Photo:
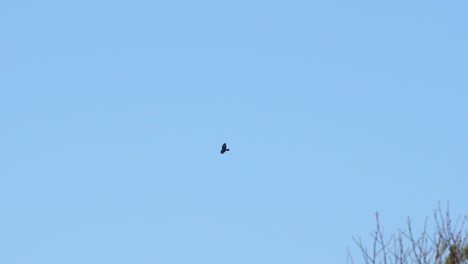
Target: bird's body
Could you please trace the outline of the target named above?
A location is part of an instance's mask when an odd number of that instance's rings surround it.
[[[223,154],[227,151],[229,151],[229,148],[228,150],[225,142],[222,146],[222,148],[220,152],[222,154]]]

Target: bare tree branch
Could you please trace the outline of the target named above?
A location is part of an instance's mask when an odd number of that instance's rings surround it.
[[[460,217],[453,223],[449,210],[449,205],[447,202],[447,209],[444,213],[439,202],[439,206],[434,212],[433,216],[435,224],[434,232],[429,235],[428,228],[428,219],[426,218],[422,231],[414,232],[413,224],[410,218],[408,217],[405,230],[400,230],[390,236],[387,241],[384,234],[384,229],[381,225],[378,211],[375,215],[376,223],[376,229],[369,235],[372,239],[372,249],[370,250],[364,245],[361,239],[352,238],[355,243],[361,251],[364,264],[411,264],[415,263],[420,264],[468,264],[468,233],[465,227],[465,223],[468,222],[468,216]],[[354,264],[354,260],[348,250],[347,263]]]

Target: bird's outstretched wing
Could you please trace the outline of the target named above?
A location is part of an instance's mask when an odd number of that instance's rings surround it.
[[[227,147],[225,142],[222,146],[222,148],[220,152],[221,154],[225,154],[223,153],[225,152]]]

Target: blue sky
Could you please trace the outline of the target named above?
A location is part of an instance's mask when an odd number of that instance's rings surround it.
[[[5,1],[0,4],[0,172],[0,262],[13,264],[116,263],[208,264],[213,263],[345,263],[347,246],[354,250],[351,236],[365,236],[374,229],[374,212],[378,210],[388,231],[404,227],[407,215],[420,224],[439,204],[449,201],[453,215],[467,214],[468,88],[468,2],[462,1],[229,1],[44,1]],[[220,156],[219,151],[224,141],[232,151]]]

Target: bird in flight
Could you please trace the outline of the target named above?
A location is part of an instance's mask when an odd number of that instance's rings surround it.
[[[229,148],[228,150],[225,142],[222,146],[222,148],[220,152],[222,154],[223,154],[227,151],[229,151]]]

